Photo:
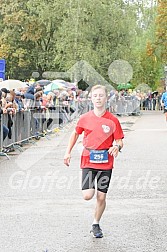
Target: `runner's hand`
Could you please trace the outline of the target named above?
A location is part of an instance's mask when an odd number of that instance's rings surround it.
[[[119,152],[119,150],[118,146],[115,145],[115,146],[110,147],[108,151],[110,155],[113,155],[114,157],[118,157],[117,156]]]
[[[71,165],[70,164],[71,155],[69,154],[65,154],[64,159],[64,164],[67,166]]]

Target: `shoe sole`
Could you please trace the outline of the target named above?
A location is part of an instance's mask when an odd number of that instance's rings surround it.
[[[93,236],[93,238],[103,238],[103,235],[102,234],[96,235],[92,234]],[[93,233],[91,230],[90,233]]]
[[[93,234],[93,238],[98,238],[96,239],[100,238],[103,238],[103,236],[94,236]]]

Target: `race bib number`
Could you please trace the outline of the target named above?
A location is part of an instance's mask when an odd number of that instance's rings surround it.
[[[90,150],[90,163],[107,163],[108,161],[108,150]]]

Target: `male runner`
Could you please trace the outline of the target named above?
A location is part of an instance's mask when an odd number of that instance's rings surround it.
[[[95,193],[95,184],[97,189],[96,196],[96,206],[94,215],[94,219],[91,232],[92,232],[94,237],[98,238],[102,238],[103,234],[99,224],[100,220],[105,209],[106,203],[106,196],[108,189],[111,177],[113,167],[114,157],[116,157],[123,146],[122,138],[124,137],[122,129],[118,120],[112,113],[106,111],[107,93],[106,87],[101,85],[94,85],[91,90],[91,98],[94,108],[94,109],[82,115],[79,120],[74,131],[71,134],[64,158],[64,163],[69,167],[71,156],[71,152],[80,134],[84,133],[83,142],[84,147],[81,158],[82,178],[82,187],[83,197],[86,201],[92,199]],[[95,177],[97,182],[95,183]]]

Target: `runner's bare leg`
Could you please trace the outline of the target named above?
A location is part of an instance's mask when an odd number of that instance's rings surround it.
[[[102,191],[97,191],[97,201],[95,210],[94,219],[97,223],[99,222],[104,211],[106,206],[106,193],[100,192]]]

